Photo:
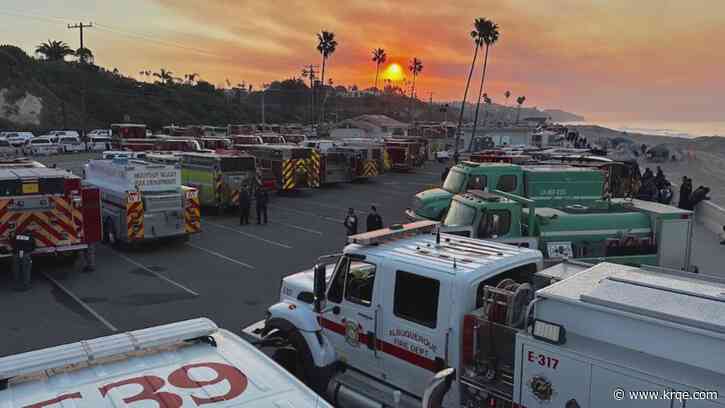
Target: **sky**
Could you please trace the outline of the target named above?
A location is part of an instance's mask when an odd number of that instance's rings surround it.
[[[725,108],[717,98],[725,92],[725,49],[720,42],[725,38],[725,0],[550,0],[542,1],[520,0],[390,0],[202,0],[1,0],[0,5],[0,42],[17,45],[31,53],[38,44],[49,39],[67,41],[73,49],[79,46],[78,30],[68,30],[67,23],[93,22],[95,26],[85,31],[85,45],[94,52],[97,64],[137,77],[140,70],[168,69],[180,77],[188,73],[199,73],[201,78],[215,84],[250,82],[256,87],[273,80],[299,77],[304,64],[321,64],[315,34],[321,30],[334,31],[339,47],[328,61],[326,77],[341,85],[373,86],[376,65],[371,61],[372,48],[385,48],[389,63],[397,63],[406,70],[413,56],[422,60],[424,68],[416,83],[419,98],[444,101],[461,100],[474,49],[470,34],[475,17],[492,18],[500,27],[500,40],[490,49],[485,89],[495,102],[505,104],[504,90],[513,92],[509,104],[519,95],[526,95],[526,106],[563,109],[600,120],[655,120],[710,121],[725,120]],[[478,90],[482,63],[479,59],[467,100],[474,100]]]

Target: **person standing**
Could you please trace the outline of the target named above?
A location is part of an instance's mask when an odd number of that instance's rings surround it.
[[[377,212],[376,208],[373,204],[371,207],[371,213],[368,215],[366,223],[367,225],[367,232],[380,229],[384,228],[383,227],[383,222],[381,216]]]
[[[256,202],[257,224],[261,224],[263,219],[263,223],[267,224],[268,220],[268,216],[267,207],[269,198],[266,189],[262,187],[258,189],[255,195]]]
[[[353,208],[349,208],[348,213],[345,219],[344,224],[346,229],[348,237],[349,236],[357,234],[358,222],[357,216],[355,214]]]
[[[720,235],[720,243],[721,245],[725,245],[725,225],[722,227],[723,231]]]
[[[679,193],[679,199],[678,208],[683,209],[687,209],[690,200],[690,196],[692,192],[692,185],[691,180],[687,176],[683,176],[683,181]]]
[[[16,290],[20,290],[25,291],[29,289],[31,284],[32,262],[31,256],[36,247],[34,238],[31,231],[16,233],[13,242],[13,253],[14,257],[13,268],[13,275],[16,287]]]
[[[245,225],[249,224],[250,208],[250,197],[249,193],[246,188],[242,188],[239,195],[239,202],[240,216],[239,225]]]

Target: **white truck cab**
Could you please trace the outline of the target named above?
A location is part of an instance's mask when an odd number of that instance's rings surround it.
[[[277,351],[295,349],[295,364],[284,364],[319,392],[325,392],[332,403],[341,406],[386,406],[419,407],[428,383],[440,369],[457,366],[460,360],[461,328],[464,315],[480,307],[477,300],[483,287],[496,284],[503,279],[527,279],[542,267],[542,256],[539,251],[445,234],[432,234],[438,224],[431,221],[420,221],[352,236],[342,254],[320,258],[314,269],[283,278],[279,302],[269,308],[267,319],[244,330],[277,345]]]
[[[230,332],[219,328],[210,319],[200,318],[58,346],[0,358],[0,407],[68,407],[87,408],[120,407],[157,407],[174,408],[203,406],[211,408],[234,407],[279,407],[332,408],[329,404],[252,345]]]

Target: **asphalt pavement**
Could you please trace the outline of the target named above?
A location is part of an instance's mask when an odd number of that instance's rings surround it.
[[[25,292],[13,291],[9,263],[0,263],[0,288],[0,356],[197,317],[209,317],[221,327],[240,333],[242,328],[264,317],[265,310],[278,299],[281,279],[285,276],[311,267],[318,256],[341,251],[346,239],[343,220],[349,206],[357,211],[360,232],[365,228],[365,219],[372,205],[376,206],[386,225],[405,221],[404,210],[409,204],[413,194],[439,182],[442,165],[430,163],[410,173],[388,173],[366,182],[338,184],[285,196],[273,195],[269,207],[269,225],[257,225],[253,210],[251,225],[239,226],[237,214],[216,215],[202,214],[202,232],[193,236],[189,242],[159,242],[132,249],[117,250],[98,244],[96,271],[88,273],[80,272],[82,264],[61,265],[51,262],[35,262],[32,290]],[[79,154],[41,159],[46,164],[68,169],[79,174],[84,163],[96,154]]]

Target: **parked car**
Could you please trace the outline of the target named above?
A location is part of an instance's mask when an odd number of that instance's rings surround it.
[[[111,130],[109,129],[94,129],[87,133],[86,137],[105,136],[110,137],[111,135]]]
[[[16,152],[16,148],[12,146],[8,140],[4,138],[0,138],[0,156],[7,156],[12,155]]]
[[[60,152],[61,148],[57,143],[52,136],[41,136],[32,139],[25,148],[25,153],[32,155],[47,155],[56,154]]]
[[[79,137],[73,136],[60,136],[58,143],[62,152],[66,153],[73,152],[81,152],[86,150],[84,143],[81,142]]]
[[[86,144],[86,151],[106,151],[111,149],[112,140],[110,136],[104,136],[99,134],[93,135],[89,133]]]
[[[442,163],[448,160],[453,157],[453,153],[449,150],[440,150],[442,151],[438,151],[435,153],[435,157],[438,162]]]
[[[12,147],[21,147],[27,144],[28,141],[34,137],[33,133],[29,132],[2,132],[0,135],[0,139],[4,139],[8,141]]]
[[[78,132],[73,130],[52,130],[47,134],[58,137],[65,136],[71,136],[76,137],[80,139],[80,136]]]

